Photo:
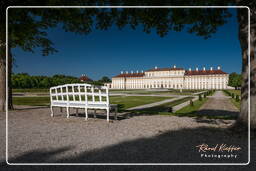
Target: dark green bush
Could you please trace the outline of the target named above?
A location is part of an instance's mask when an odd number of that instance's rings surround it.
[[[199,96],[199,101],[202,101],[202,97],[200,93]]]
[[[194,106],[194,104],[192,100],[190,100],[190,106]]]
[[[239,95],[236,95],[236,101],[239,102],[240,100]]]

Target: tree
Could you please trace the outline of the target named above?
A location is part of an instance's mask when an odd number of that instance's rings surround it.
[[[111,79],[106,76],[103,76],[99,81],[103,83],[107,83],[111,82]]]
[[[218,27],[226,23],[227,19],[230,15],[229,11],[224,8],[219,8],[215,9],[209,8],[191,9],[193,8],[171,9],[144,8],[136,9],[132,8],[118,9],[102,9],[96,8],[94,9],[14,9],[9,9],[9,35],[8,48],[9,60],[5,61],[5,28],[4,26],[5,16],[1,13],[0,48],[1,52],[0,57],[0,109],[4,110],[5,88],[5,77],[6,61],[9,65],[8,72],[11,73],[12,56],[11,52],[11,48],[18,46],[27,51],[32,51],[37,47],[42,47],[42,54],[47,55],[56,51],[52,46],[52,42],[47,39],[47,35],[44,30],[55,26],[60,22],[65,31],[70,31],[82,34],[88,34],[94,29],[106,30],[113,25],[117,25],[120,29],[129,24],[132,29],[136,29],[139,25],[143,27],[144,32],[149,33],[154,29],[159,36],[164,36],[171,31],[180,31],[185,29],[189,32],[203,37],[208,38],[216,31]],[[239,26],[239,38],[242,51],[243,66],[242,71],[242,92],[241,111],[237,122],[241,125],[247,125],[248,121],[248,84],[251,84],[251,100],[255,102],[256,98],[255,74],[256,74],[255,46],[256,34],[256,18],[251,17],[251,38],[248,42],[248,9],[244,8],[239,8],[237,17]],[[155,4],[150,1],[138,1],[136,5],[186,5],[223,5],[248,5],[250,8],[250,16],[255,15],[256,11],[255,1],[249,1],[245,4],[242,0],[230,1],[219,1],[215,0],[209,1],[180,1],[177,3],[167,3],[163,0],[160,0]],[[71,5],[134,5],[131,1],[125,0],[120,0],[113,4],[109,3],[105,4],[101,0],[96,2],[84,1],[76,1]],[[252,128],[256,128],[256,106],[251,104],[251,124]],[[46,1],[39,5],[60,5],[60,1],[56,0]],[[3,4],[1,8],[3,12],[7,6],[13,4]],[[248,82],[248,73],[251,69],[251,82]],[[251,59],[248,55],[248,44],[249,42]],[[251,62],[251,68],[246,65],[249,59]],[[30,5],[36,5],[29,1],[24,0],[22,3],[30,2]],[[15,1],[10,1],[16,5],[25,5],[23,4],[15,4]],[[11,84],[9,84],[9,92],[11,89]],[[70,5],[69,2],[62,5]]]
[[[232,72],[229,76],[229,81],[228,85],[236,88],[235,89],[239,88],[237,87],[241,87],[242,81],[242,76],[239,74],[233,72],[233,74]]]

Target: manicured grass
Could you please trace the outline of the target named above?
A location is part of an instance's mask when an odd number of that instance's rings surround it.
[[[113,104],[118,104],[120,110],[124,110],[128,108],[151,103],[164,100],[166,99],[170,99],[170,97],[163,97],[145,96],[111,96],[110,99],[110,103]],[[13,97],[13,104],[18,105],[22,105],[41,106],[45,106],[49,105],[50,101],[50,98],[48,97]]]
[[[237,95],[241,96],[241,90],[226,90],[230,92],[231,93],[235,93],[233,94]]]
[[[240,110],[240,103],[241,105],[240,101],[241,103],[240,99],[239,101],[235,101],[237,100],[232,98],[230,99],[233,104]]]
[[[49,92],[49,89],[43,89],[37,88],[39,89],[32,88],[34,89],[13,89],[11,90],[15,93],[44,93]]]
[[[170,99],[172,97],[165,97],[147,96],[111,96],[110,99],[110,103],[113,104],[117,104],[120,106],[118,107],[120,110],[124,110],[133,107],[142,105],[156,102],[161,101],[166,99]]]
[[[189,105],[184,107],[183,108],[179,110],[174,113],[176,115],[181,115],[194,113],[209,99],[205,98],[202,98],[202,101],[198,100],[194,101],[194,105],[192,106]]]
[[[203,90],[182,90],[182,92],[179,91],[181,90],[176,89],[172,89],[160,91],[156,91],[152,90],[153,91],[147,90],[136,89],[132,90],[111,90],[109,91],[113,93],[117,93],[134,94],[160,94],[177,95],[192,95],[190,94],[194,93],[202,91]]]
[[[203,98],[202,101],[197,100],[197,101],[194,102],[194,106],[191,106],[189,105],[179,110],[174,113],[170,114],[174,116],[185,117],[183,116],[188,117],[205,118],[210,119],[237,119],[233,116],[227,115],[215,116],[211,116],[207,115],[199,114],[197,112],[204,103],[208,100],[207,98]]]
[[[232,97],[231,94],[233,93],[235,95],[234,98],[230,98],[231,103],[233,103],[240,111],[241,97],[241,90],[225,90],[222,92],[224,92],[226,96],[228,96]],[[240,101],[236,101],[236,96],[238,95],[240,99],[238,100]],[[230,95],[228,93],[229,91]]]
[[[13,97],[13,104],[16,105],[22,105],[37,106],[48,106],[50,101],[50,97]]]
[[[133,113],[138,114],[157,115],[159,114],[162,115],[168,115],[172,113],[170,110],[170,108],[177,105],[185,102],[191,99],[193,99],[193,97],[187,97],[177,100],[167,103],[157,106],[149,108],[138,110],[133,110]]]

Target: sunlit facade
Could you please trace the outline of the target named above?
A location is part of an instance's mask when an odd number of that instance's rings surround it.
[[[161,88],[174,89],[226,89],[228,84],[228,79],[229,75],[221,70],[219,66],[216,71],[212,67],[208,70],[205,69],[205,67],[201,70],[195,69],[197,70],[186,70],[182,68],[177,68],[174,66],[170,68],[157,68],[151,69],[144,72],[122,72],[118,75],[112,78],[112,83],[106,85],[111,89],[157,89]]]

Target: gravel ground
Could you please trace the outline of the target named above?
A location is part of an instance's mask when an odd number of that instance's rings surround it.
[[[208,98],[207,102],[202,105],[200,109],[197,113],[200,114],[214,116],[228,115],[231,116],[237,116],[239,113],[238,109],[232,104],[228,96],[224,95],[222,91],[216,91],[212,96],[208,96],[209,100]]]
[[[97,119],[90,117],[89,121],[85,121],[82,114],[78,117],[65,118],[65,114],[51,118],[49,108],[39,108],[35,109],[20,109],[9,112],[9,162],[13,163],[58,162],[83,163],[125,163],[173,163],[196,162],[247,162],[247,137],[234,134],[227,129],[234,121],[230,120],[215,120],[170,116],[134,116],[107,123],[105,117],[99,115]],[[239,158],[231,159],[201,158],[196,146],[205,142],[210,146],[223,143],[242,147],[241,151],[237,152]],[[0,118],[1,132],[1,139],[5,139],[4,129],[5,131],[5,117],[2,113]],[[5,148],[5,141],[1,141],[1,161],[4,161]]]

